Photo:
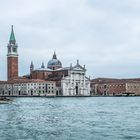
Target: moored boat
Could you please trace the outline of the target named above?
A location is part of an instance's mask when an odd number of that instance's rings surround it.
[[[0,97],[0,104],[7,104],[11,102],[12,100],[8,98],[4,97]]]
[[[10,102],[8,101],[4,101],[0,100],[0,104],[8,104]]]

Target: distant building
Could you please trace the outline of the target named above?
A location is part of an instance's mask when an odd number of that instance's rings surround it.
[[[139,97],[140,93],[140,79],[119,79],[103,78],[99,78],[91,80],[91,93],[92,95],[107,96],[115,96],[132,95],[138,95]]]
[[[33,80],[21,79],[17,79],[19,80],[6,81],[0,82],[0,96],[48,96],[52,95],[50,96],[55,96],[56,94],[56,87],[55,82],[50,81],[38,80]]]
[[[126,82],[126,93],[129,94],[133,94],[133,93],[138,96],[140,96],[140,81],[134,81],[130,80],[132,81]]]

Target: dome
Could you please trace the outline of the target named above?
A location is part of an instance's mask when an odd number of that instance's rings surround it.
[[[48,63],[47,67],[48,66],[49,67],[56,66],[60,66],[61,68],[62,65],[60,61],[56,59],[51,59]]]
[[[53,58],[49,61],[47,67],[54,70],[60,68],[62,68],[62,64],[57,58],[55,52],[54,53]]]

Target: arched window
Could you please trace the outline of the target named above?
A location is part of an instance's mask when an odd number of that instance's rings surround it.
[[[17,50],[14,46],[13,48],[13,52],[17,52]]]
[[[9,46],[8,49],[8,53],[11,52],[11,48]]]

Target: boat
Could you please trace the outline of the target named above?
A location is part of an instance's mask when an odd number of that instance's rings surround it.
[[[122,93],[122,96],[136,96],[135,93],[130,93],[126,92],[128,93]]]
[[[0,104],[7,104],[11,102],[12,100],[8,98],[4,97],[0,97]]]
[[[4,101],[0,100],[0,104],[8,104],[10,102],[8,101]]]

